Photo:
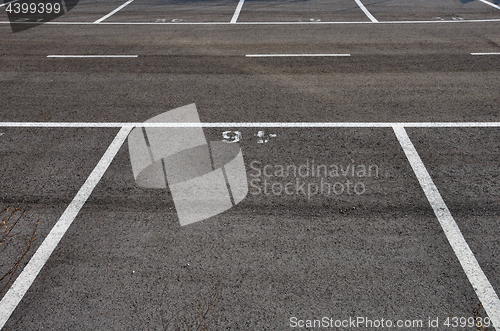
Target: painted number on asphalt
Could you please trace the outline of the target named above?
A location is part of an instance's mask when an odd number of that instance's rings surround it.
[[[224,131],[222,134],[223,138],[222,142],[231,143],[236,143],[242,140],[242,133],[239,131]],[[266,134],[265,131],[259,131],[255,134],[253,135],[257,137],[257,143],[262,144],[267,143],[269,142],[271,138],[273,138],[277,137],[277,134]]]

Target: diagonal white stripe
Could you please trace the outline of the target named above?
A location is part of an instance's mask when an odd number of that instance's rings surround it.
[[[244,3],[244,0],[240,0],[238,4],[234,14],[230,22],[231,23],[236,23],[238,19]]]
[[[497,331],[500,330],[500,300],[494,290],[472,252],[439,192],[432,180],[415,148],[407,134],[406,130],[401,126],[394,126],[393,129],[422,188],[430,204],[434,211],[449,242],[469,280],[491,321]]]
[[[134,1],[135,0],[128,0],[128,1],[117,8],[108,14],[95,21],[94,24],[98,24],[105,20],[119,11]]]
[[[132,129],[132,126],[122,127],[90,175],[80,189],[70,204],[35,253],[29,262],[7,292],[0,303],[0,328],[1,330],[31,285],[70,226],[94,189],[109,166],[128,135]]]
[[[497,5],[492,3],[485,0],[478,0],[481,2],[491,6],[497,9],[500,9],[500,6]]]
[[[378,21],[367,9],[360,0],[355,0],[355,1],[363,12],[364,12],[367,17],[373,22],[378,22]]]

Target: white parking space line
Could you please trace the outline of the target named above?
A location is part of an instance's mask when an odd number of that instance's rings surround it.
[[[365,14],[372,22],[378,22],[378,21],[367,9],[360,0],[355,0],[355,1],[360,8]]]
[[[76,128],[80,127],[97,128],[120,128],[125,126],[140,127],[209,127],[218,128],[239,127],[248,128],[252,127],[273,128],[370,128],[391,128],[395,126],[399,127],[438,128],[461,128],[465,127],[472,128],[500,127],[500,122],[234,122],[190,123],[162,123],[126,122],[0,122],[0,127],[40,127],[49,128],[53,127],[66,128]]]
[[[92,192],[111,163],[133,127],[124,125],[118,133],[94,169],[63,214],[47,236],[9,290],[5,295],[0,303],[0,328],[1,330],[29,288],[72,223]]]
[[[136,58],[139,56],[137,55],[47,55],[47,58]]]
[[[460,263],[477,295],[496,330],[500,330],[500,300],[494,290],[480,266],[462,234],[429,174],[407,134],[406,130],[401,126],[394,126],[393,129],[402,148],[429,202],[435,213],[448,240]]]
[[[246,57],[347,57],[352,56],[349,54],[247,54]]]
[[[230,22],[231,23],[236,23],[237,21],[243,6],[244,2],[244,0],[240,0],[235,11],[233,16]]]
[[[500,52],[490,52],[488,53],[471,53],[471,55],[476,56],[491,55],[500,55]]]
[[[500,9],[500,6],[497,5],[485,0],[478,0],[481,2],[491,6],[497,9]]]
[[[105,20],[119,11],[134,1],[135,0],[128,0],[128,1],[114,10],[108,14],[102,17],[94,22],[92,23],[97,24],[98,24]]]
[[[20,0],[12,0],[14,1],[5,2],[7,3],[0,4],[0,8],[1,7],[5,6],[11,3],[13,3],[18,1]]]

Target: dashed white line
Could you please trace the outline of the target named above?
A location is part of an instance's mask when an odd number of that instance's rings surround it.
[[[496,330],[500,330],[500,300],[494,290],[480,266],[470,248],[464,238],[460,230],[425,167],[414,146],[409,138],[405,129],[401,126],[394,126],[393,129],[402,148],[430,204],[434,211],[449,242],[469,280],[490,319]]]
[[[472,53],[470,54],[474,56],[493,55],[500,55],[500,52],[488,52],[486,53]]]
[[[244,0],[240,0],[235,11],[233,16],[230,22],[231,23],[236,23],[238,19],[244,3]]]
[[[371,21],[372,22],[377,22],[378,24],[378,21],[367,9],[360,0],[355,0],[355,1],[360,8]]]
[[[137,55],[47,55],[47,58],[136,58],[139,56]]]
[[[481,2],[491,6],[497,9],[500,9],[500,6],[497,5],[492,3],[485,0],[478,0]]]
[[[7,292],[0,303],[0,328],[1,330],[29,288],[72,223],[94,189],[107,169],[130,132],[132,128],[131,126],[122,127],[90,175],[80,189],[70,204],[35,253],[29,262]]]
[[[105,20],[119,11],[134,1],[135,0],[128,0],[128,1],[117,8],[108,14],[102,17],[94,22],[92,23],[97,24],[98,24]]]
[[[189,123],[155,123],[133,122],[0,122],[0,127],[32,127],[53,128],[57,127],[62,128],[120,128],[125,126],[140,127],[202,127],[225,128],[231,127],[280,128],[345,128],[391,128],[395,126],[402,127],[411,127],[450,128],[475,127],[479,128],[490,127],[500,127],[500,122],[233,122]]]
[[[347,57],[351,56],[351,54],[247,54],[246,57]]]

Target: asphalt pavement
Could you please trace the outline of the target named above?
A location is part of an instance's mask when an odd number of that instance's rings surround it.
[[[238,1],[169,1],[135,0],[98,24],[92,24],[125,3],[118,1],[81,1],[73,10],[51,22],[13,34],[4,7],[0,8],[0,158],[0,207],[22,202],[29,208],[20,231],[26,234],[38,219],[37,240],[15,274],[16,279],[32,257],[67,210],[82,202],[33,281],[18,285],[27,291],[16,301],[3,292],[1,317],[7,319],[4,330],[170,330],[202,320],[210,330],[290,330],[294,329],[379,330],[500,330],[500,326],[476,326],[477,321],[489,322],[487,312],[499,314],[500,271],[499,190],[500,154],[499,94],[500,79],[500,4],[490,1],[376,1],[245,1],[238,12]],[[141,123],[164,112],[194,103],[202,123],[229,123],[203,129],[207,141],[236,140],[243,154],[248,184],[247,198],[229,210],[192,225],[180,226],[171,190],[140,188],[134,180],[124,124]],[[468,246],[447,232],[455,223]],[[0,256],[0,275],[12,262],[12,256]],[[286,123],[313,123],[315,127],[293,127]],[[437,190],[424,183],[427,172]],[[415,148],[421,163],[407,155]],[[271,123],[264,128],[241,123]],[[405,132],[412,144],[404,143]],[[92,177],[101,170],[102,178]]]

